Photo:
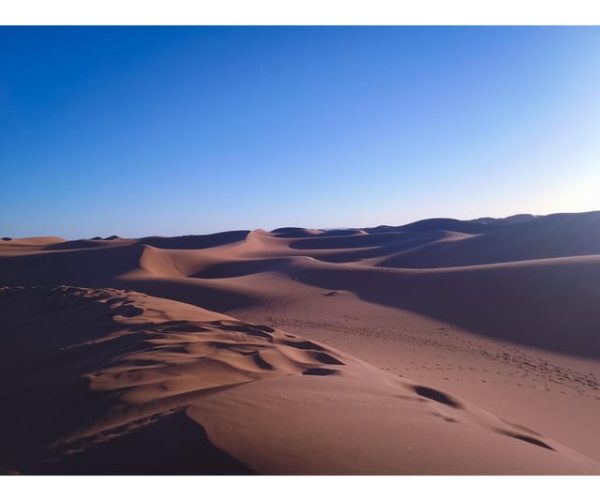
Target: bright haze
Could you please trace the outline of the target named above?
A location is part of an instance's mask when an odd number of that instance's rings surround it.
[[[395,225],[429,217],[471,218],[519,213],[577,212],[597,209],[600,180],[596,160],[600,151],[600,32],[599,28],[465,27],[292,27],[98,27],[2,27],[0,39],[0,234],[15,237],[51,234],[69,238],[114,234],[126,236],[171,235],[284,226],[327,227]]]

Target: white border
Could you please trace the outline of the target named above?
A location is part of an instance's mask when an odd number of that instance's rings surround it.
[[[509,500],[513,498],[541,498],[548,500],[571,498],[593,498],[600,483],[600,477],[596,476],[364,476],[266,476],[244,477],[184,476],[163,477],[149,476],[124,477],[104,476],[64,476],[60,477],[10,477],[0,478],[3,497],[13,500],[35,498],[69,500],[90,500],[135,499],[154,500],[198,498],[212,499],[267,500],[316,500],[322,498],[352,500],[391,499],[482,500]]]
[[[572,0],[568,2],[526,0],[424,0],[409,2],[382,0],[357,1],[305,0],[301,1],[269,0],[223,0],[212,3],[182,0],[156,1],[93,0],[21,0],[9,6],[3,4],[0,25],[180,25],[245,25],[297,25],[301,24],[318,25],[341,24],[364,25],[430,25],[451,24],[474,25],[530,24],[579,25],[600,24],[600,11],[590,0]],[[16,499],[41,498],[101,500],[139,498],[146,500],[172,498],[218,498],[307,500],[321,498],[343,498],[347,499],[396,498],[476,499],[539,498],[549,499],[584,498],[599,489],[600,477],[280,477],[199,477],[0,477],[0,488],[4,498]]]
[[[443,24],[486,25],[509,24],[532,24],[587,25],[600,23],[600,9],[596,0],[572,0],[566,1],[546,0],[381,0],[221,0],[212,2],[183,0],[158,1],[154,0],[20,0],[2,6],[0,24],[24,25],[31,24],[93,25],[102,24],[133,25],[147,24],[172,25],[184,24],[267,25],[283,24],[288,25],[308,24],[313,25],[346,24],[358,25],[399,24],[439,25]]]

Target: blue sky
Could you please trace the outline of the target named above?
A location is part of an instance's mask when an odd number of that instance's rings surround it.
[[[23,236],[52,234],[73,238],[117,233],[124,236],[193,234],[233,229],[274,228],[280,226],[337,227],[399,224],[422,218],[439,216],[463,218],[600,209],[600,28],[347,27],[186,27],[144,28],[0,27],[0,235]]]

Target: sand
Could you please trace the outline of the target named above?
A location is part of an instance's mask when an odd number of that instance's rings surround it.
[[[202,236],[91,239],[71,241],[48,237],[0,241],[0,328],[3,346],[0,367],[0,392],[6,407],[0,468],[7,473],[187,474],[597,474],[600,470],[600,319],[596,306],[600,296],[600,213],[467,221],[435,219],[404,226],[334,230],[283,228],[273,231],[238,231]]]

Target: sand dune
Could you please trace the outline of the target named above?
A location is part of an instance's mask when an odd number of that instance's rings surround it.
[[[447,219],[428,221],[423,231],[403,233],[395,231],[331,236],[329,230],[299,238],[285,238],[262,231],[225,233],[213,237],[160,238],[161,249],[148,244],[148,239],[102,241],[100,246],[70,248],[67,241],[58,251],[55,245],[41,245],[36,252],[30,244],[26,254],[6,254],[0,261],[0,285],[66,285],[129,288],[223,312],[234,310],[278,297],[282,290],[254,287],[254,278],[267,274],[286,277],[290,287],[296,281],[328,290],[347,290],[370,302],[423,314],[486,336],[558,352],[599,359],[600,345],[594,333],[600,328],[600,320],[595,311],[600,295],[600,261],[590,244],[600,243],[600,214],[593,213],[540,218],[508,226],[477,236],[431,228],[433,224],[448,225]],[[385,267],[390,260],[398,259],[399,248],[411,248],[410,252],[422,259],[435,249],[457,246],[460,259],[477,254],[477,260],[492,261],[500,248],[504,253],[513,252],[515,258],[509,263],[504,257],[485,265],[434,266],[415,269]],[[479,252],[464,248],[481,238],[492,244],[493,252],[476,243]],[[521,259],[523,247],[543,257]],[[575,256],[547,258],[547,254],[566,253],[569,248]],[[197,240],[201,248],[179,248]],[[526,234],[532,243],[528,246],[523,243]],[[547,235],[554,235],[550,245]]]
[[[21,430],[8,436],[0,467],[21,472],[141,472],[148,471],[298,473],[581,473],[598,470],[591,459],[600,460],[600,356],[598,303],[600,299],[600,212],[472,220],[432,219],[402,226],[332,230],[281,228],[274,231],[238,231],[202,236],[91,239],[70,241],[47,237],[0,241],[0,286],[11,287],[2,292],[3,327],[5,347],[3,394],[12,402],[6,433],[16,426]],[[156,458],[167,433],[187,446],[168,446],[173,459]],[[40,425],[34,408],[56,399],[62,401]],[[126,457],[142,448],[147,450],[134,467]],[[505,420],[522,422],[543,436],[506,424]],[[51,389],[40,380],[57,380]]]
[[[60,287],[3,288],[0,292],[2,331],[20,333],[5,344],[0,387],[6,408],[1,465],[6,472],[37,473],[211,472],[312,473],[590,473],[598,471],[598,464],[533,431],[507,423],[453,395],[387,373],[325,345],[263,325],[249,324],[182,303],[111,289]],[[158,446],[155,441],[187,443],[183,446]]]
[[[600,254],[600,212],[591,212],[584,214],[556,214],[524,221],[520,223],[505,225],[479,224],[487,228],[478,233],[472,228],[473,238],[449,242],[445,241],[416,252],[407,252],[394,255],[380,262],[380,266],[421,268],[426,267],[447,267],[560,257]]]

